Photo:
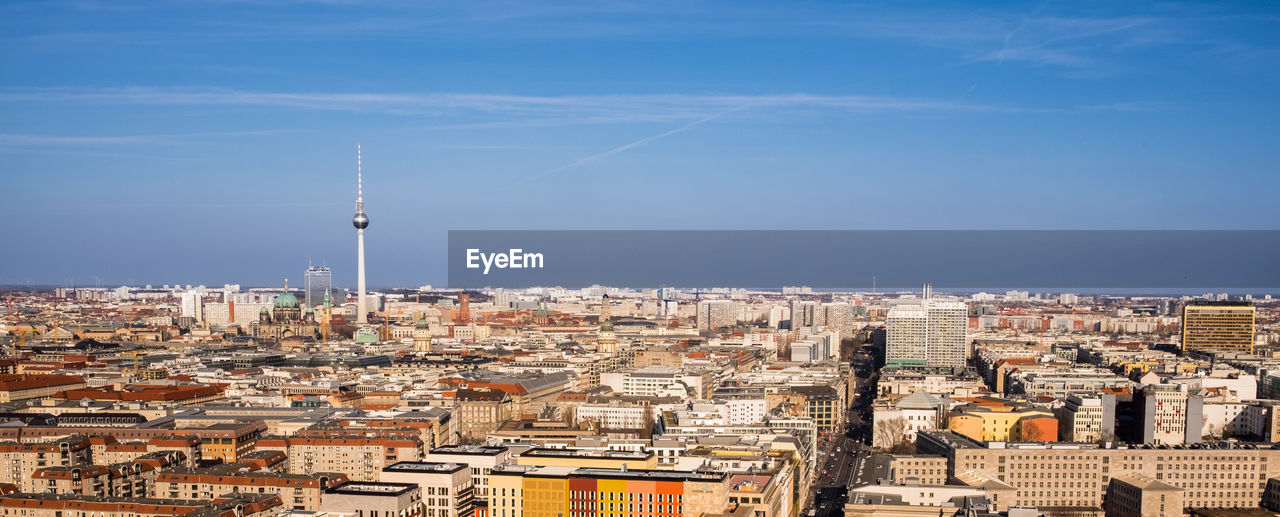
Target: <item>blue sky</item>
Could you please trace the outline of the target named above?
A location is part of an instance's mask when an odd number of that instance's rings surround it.
[[[1280,6],[1267,2],[1161,3],[1111,2],[957,3],[590,2],[80,1],[0,3],[0,170],[7,188],[0,213],[9,224],[0,263],[0,284],[240,283],[259,286],[300,279],[307,261],[328,261],[338,285],[354,285],[354,147],[364,143],[371,286],[443,284],[447,229],[627,229],[1276,228],[1279,218]]]

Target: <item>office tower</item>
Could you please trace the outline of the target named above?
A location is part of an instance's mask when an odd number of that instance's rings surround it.
[[[1252,353],[1254,341],[1255,323],[1255,307],[1246,302],[1217,301],[1195,301],[1187,303],[1183,310],[1181,343],[1183,350],[1212,351],[1222,351]]]
[[[202,297],[199,291],[193,289],[183,292],[181,296],[181,315],[185,317],[190,317],[199,322],[203,322],[203,312]]]
[[[365,213],[362,190],[362,165],[360,144],[357,143],[357,182],[358,192],[356,204],[356,213],[353,219],[353,225],[357,230],[357,272],[358,276],[357,283],[357,322],[361,325],[367,325],[367,310],[365,272],[364,232],[369,224],[369,219]]]
[[[966,351],[967,307],[963,302],[925,298],[918,304],[893,306],[887,315],[886,330],[886,362],[924,366],[963,367],[966,363]]]
[[[314,308],[323,305],[325,295],[330,289],[332,284],[331,279],[331,272],[329,268],[325,266],[309,266],[306,271],[305,280],[305,302],[307,306]]]

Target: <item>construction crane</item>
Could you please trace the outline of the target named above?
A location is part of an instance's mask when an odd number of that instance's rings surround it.
[[[132,365],[133,363],[132,371],[136,376],[140,371],[138,355],[137,350],[133,350],[128,353],[132,358]]]
[[[13,307],[14,302],[12,293],[10,293],[7,300],[7,312],[10,320],[10,324],[13,331],[17,338],[17,342],[14,343],[13,354],[14,357],[19,357],[21,348],[25,348],[26,331],[21,327],[17,312]]]

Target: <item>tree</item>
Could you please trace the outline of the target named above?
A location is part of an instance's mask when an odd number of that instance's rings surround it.
[[[643,412],[640,427],[640,434],[641,438],[648,439],[652,438],[656,424],[656,421],[653,413],[653,409],[649,407],[644,407],[645,411]]]
[[[1111,442],[1116,440],[1115,432],[1111,429],[1104,429],[1101,433],[1099,442]]]
[[[873,445],[886,449],[892,449],[902,444],[909,443],[909,439],[907,435],[907,421],[901,416],[895,416],[895,417],[882,419],[875,422],[873,433]]]
[[[1024,434],[1023,439],[1027,441],[1040,442],[1051,441],[1048,432],[1043,427],[1036,425],[1027,425],[1024,421],[1023,426]]]

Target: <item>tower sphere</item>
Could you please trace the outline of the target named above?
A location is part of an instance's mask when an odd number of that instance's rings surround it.
[[[353,224],[355,228],[360,229],[364,229],[368,227],[369,223],[369,218],[362,212],[358,212],[353,218]]]

